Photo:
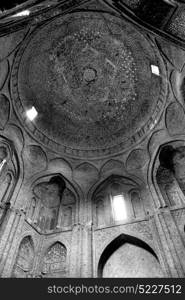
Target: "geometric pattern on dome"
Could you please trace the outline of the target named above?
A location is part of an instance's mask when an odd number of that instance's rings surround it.
[[[167,85],[163,75],[166,71],[161,57],[148,39],[132,25],[125,21],[107,13],[89,12],[76,12],[62,18],[58,17],[34,31],[24,42],[18,52],[13,67],[11,84],[14,106],[21,121],[25,127],[36,139],[49,148],[57,152],[61,152],[71,156],[92,158],[100,156],[105,156],[123,151],[141,140],[157,122],[165,102],[167,90]],[[25,111],[34,105],[39,115],[33,123],[28,122],[25,117]],[[159,66],[160,77],[151,73],[151,64]]]
[[[136,68],[131,53],[120,43],[116,39],[109,40],[99,32],[93,29],[90,31],[84,27],[79,33],[69,36],[57,45],[52,54],[51,58],[54,62],[55,70],[60,74],[63,87],[63,109],[71,118],[81,122],[86,126],[97,121],[101,122],[102,119],[109,120],[116,118],[123,121],[123,111],[125,110],[126,102],[135,100],[135,72]],[[105,48],[109,48],[109,53],[106,53]],[[104,38],[105,46],[101,43]],[[111,53],[114,53],[114,57],[111,57]],[[92,40],[90,42],[89,35]],[[101,50],[104,46],[104,51]]]

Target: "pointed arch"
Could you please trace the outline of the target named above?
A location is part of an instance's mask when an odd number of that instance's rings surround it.
[[[57,241],[49,247],[44,255],[42,263],[42,274],[46,277],[66,277],[67,271],[67,249],[65,245],[58,241]]]
[[[12,277],[21,278],[25,278],[29,276],[31,272],[33,267],[34,257],[34,244],[31,236],[25,236],[22,240],[19,246],[18,251],[13,269],[12,276]]]
[[[0,136],[0,224],[2,224],[7,211],[11,203],[12,203],[12,205],[16,198],[16,195],[19,191],[20,187],[22,183],[23,165],[20,156],[18,159],[18,155],[14,146],[13,142],[2,136]],[[15,195],[15,197],[12,196]]]
[[[157,277],[162,277],[162,273],[163,273],[160,267],[159,261],[157,256],[153,249],[145,242],[142,240],[130,235],[125,234],[121,234],[113,240],[108,246],[104,249],[100,257],[98,265],[98,269],[97,273],[98,277],[103,277],[103,274],[104,268],[106,264],[111,257],[116,251],[120,249],[122,250],[121,247],[125,245],[130,245],[135,248],[135,254],[138,248],[144,251],[144,254],[148,253],[153,257],[157,267],[158,267],[159,273]],[[131,267],[131,257],[129,254],[129,267]]]
[[[140,188],[141,188],[139,184],[131,178],[124,176],[115,175],[111,175],[98,186],[94,192],[92,196],[93,202],[92,200],[93,210],[93,222],[97,227],[102,226],[110,225],[112,223],[122,223],[129,222],[131,219],[145,217],[145,214],[134,214],[134,209],[133,204],[131,200],[131,191],[136,189],[139,193]],[[138,197],[137,205],[143,206],[141,197]],[[143,208],[140,209],[144,212]],[[117,215],[119,210],[119,216]]]
[[[171,141],[164,144],[160,146],[153,162],[152,168],[149,174],[149,180],[152,180],[153,188],[157,194],[158,198],[155,204],[158,207],[173,207],[181,205],[185,203],[185,169],[184,165],[185,159],[185,145],[184,141]]]

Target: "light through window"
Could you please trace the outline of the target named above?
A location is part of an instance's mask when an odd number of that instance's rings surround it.
[[[157,76],[161,75],[160,74],[159,67],[155,65],[151,65],[151,69],[152,73],[156,75]]]
[[[5,160],[4,158],[0,164],[0,171],[1,171],[6,162],[6,158]]]
[[[112,201],[113,203],[113,212],[115,221],[122,221],[127,219],[127,212],[125,199],[123,195],[116,195],[118,196],[114,196]]]
[[[26,10],[22,11],[18,13],[17,12],[14,16],[13,14],[13,17],[17,17],[28,16],[30,15],[30,11],[29,10]]]
[[[27,110],[26,114],[29,119],[29,120],[33,121],[36,117],[38,114],[38,113],[34,106],[30,109],[28,110]]]

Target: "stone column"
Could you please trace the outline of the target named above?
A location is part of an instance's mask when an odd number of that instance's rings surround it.
[[[35,212],[33,218],[33,223],[36,224],[37,224],[40,210],[42,203],[40,199],[36,199],[36,207]]]
[[[26,217],[27,215],[27,220],[29,220],[29,222],[33,222],[32,221],[34,217],[35,212],[37,204],[36,198],[34,197],[32,197],[30,203],[30,204],[27,210]],[[32,214],[33,210],[32,212],[34,200],[35,202],[35,209],[33,215]]]
[[[81,254],[82,258],[81,277],[87,278],[89,277],[93,277],[93,273],[92,258],[93,253],[92,252],[92,222],[91,222],[81,225],[81,231],[82,247]]]
[[[178,229],[169,209],[161,209],[163,210],[158,210],[154,215],[154,224],[155,224],[158,235],[158,237],[161,243],[163,253],[161,254],[164,255],[164,256],[167,263],[167,266],[169,270],[169,277],[180,277],[184,278],[185,276],[185,247]]]
[[[82,241],[82,229],[80,224],[74,224],[73,226],[71,240],[71,249],[70,256],[69,261],[70,259],[69,266],[69,277],[78,278],[82,277],[81,276],[81,253],[82,245],[81,247]]]
[[[3,209],[0,205],[0,225],[1,223],[2,220],[1,220],[3,217],[4,211],[4,207]]]
[[[57,223],[56,228],[58,229],[62,227],[62,218],[61,220],[62,216],[62,201],[60,201],[60,204],[58,210],[57,219]]]
[[[0,260],[1,262],[2,253],[3,255],[4,248],[8,239],[10,233],[13,226],[14,221],[15,217],[15,212],[12,208],[8,208],[6,214],[2,223],[0,227]]]
[[[16,235],[21,217],[24,219],[24,214],[23,217],[20,211],[10,208],[6,217],[4,229],[2,233],[1,232],[0,247],[0,273],[2,277],[9,277],[9,271],[7,266],[11,264],[10,260],[11,258],[9,255],[9,250],[14,247],[13,246],[13,241],[16,236]],[[14,250],[15,252],[15,248],[11,250],[13,251]]]
[[[32,272],[32,276],[35,278],[42,277],[42,268],[41,264],[42,254],[44,239],[45,238],[42,234],[37,240],[37,245],[35,251],[35,256],[33,268]]]
[[[14,224],[15,227],[12,230],[12,232],[8,242],[6,246],[5,252],[6,254],[5,263],[2,272],[2,277],[11,277],[12,270],[14,265],[14,261],[17,253],[17,250],[19,246],[19,242],[22,230],[23,222],[24,224],[25,217],[24,213],[17,211],[16,214],[16,218]]]
[[[93,268],[92,263],[92,204],[91,199],[87,200],[87,195],[86,195],[83,200],[80,204],[79,222],[81,237],[80,236],[81,242],[81,256],[80,254],[81,260],[81,277],[87,278],[93,276],[93,271],[92,273]]]

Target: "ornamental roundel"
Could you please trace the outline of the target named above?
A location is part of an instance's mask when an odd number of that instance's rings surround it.
[[[129,148],[140,141],[156,124],[163,109],[165,102],[167,90],[165,66],[157,50],[149,40],[131,24],[119,18],[107,13],[91,12],[75,12],[62,17],[58,17],[34,30],[25,40],[19,50],[14,62],[11,81],[11,89],[14,106],[19,118],[27,130],[33,135],[35,139],[54,151],[70,156],[88,158],[105,157]],[[34,106],[39,114],[33,122],[29,121],[26,117],[26,111]],[[158,69],[158,74],[152,73],[151,65]]]

